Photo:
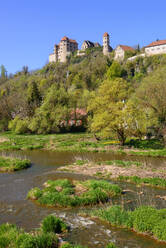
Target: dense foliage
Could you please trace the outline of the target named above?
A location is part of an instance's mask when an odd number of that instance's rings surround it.
[[[166,106],[165,102],[166,86],[166,55],[158,55],[144,58],[139,57],[132,61],[127,61],[128,55],[126,54],[124,61],[120,63],[113,61],[112,53],[109,57],[103,56],[101,49],[93,49],[88,49],[85,56],[79,57],[75,55],[71,56],[66,63],[51,63],[46,65],[40,70],[29,72],[25,65],[21,71],[7,78],[6,69],[1,65],[0,90],[0,130],[2,131],[10,129],[18,134],[29,133],[43,134],[76,131],[83,131],[88,129],[100,138],[118,138],[122,146],[127,138],[134,137],[142,138],[146,135],[149,139],[152,136],[166,140]]]

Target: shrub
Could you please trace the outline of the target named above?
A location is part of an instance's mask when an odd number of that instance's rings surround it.
[[[9,122],[9,129],[13,131],[17,134],[23,134],[28,132],[29,131],[28,124],[29,126],[29,121],[28,119],[20,120],[18,116],[16,117],[15,118],[15,119]]]
[[[110,243],[104,248],[117,248],[117,247],[114,243]]]
[[[44,233],[52,232],[53,233],[60,233],[65,231],[66,229],[67,231],[67,227],[65,223],[60,219],[54,216],[50,215],[45,218],[44,219],[42,222],[42,224],[41,228]]]

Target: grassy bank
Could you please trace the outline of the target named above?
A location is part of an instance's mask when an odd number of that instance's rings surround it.
[[[28,168],[29,167],[30,167],[31,162],[29,160],[25,159],[24,160],[16,158],[4,157],[0,157],[0,172],[12,172]]]
[[[44,184],[45,188],[44,189],[34,188],[30,190],[27,197],[30,199],[34,200],[43,205],[49,206],[62,207],[70,207],[81,206],[92,205],[100,203],[106,203],[110,198],[121,194],[121,190],[119,186],[111,184],[104,180],[98,180],[76,181],[70,181],[66,179],[52,181],[50,180]]]
[[[0,225],[0,247],[3,248],[10,248],[8,247],[15,248],[59,248],[57,247],[66,248],[83,248],[82,246],[78,245],[73,245],[63,241],[59,238],[63,238],[63,234],[68,231],[68,228],[66,224],[60,219],[54,216],[50,215],[46,217],[45,217],[42,222],[39,229],[35,229],[35,230],[29,233],[26,232],[22,229],[16,227],[18,226],[11,224],[4,224]],[[114,243],[110,243],[105,247],[108,248],[117,248]]]
[[[116,179],[118,180],[128,182],[134,183],[138,185],[146,185],[150,186],[155,187],[166,189],[166,179],[156,177],[152,178],[141,178],[137,176],[120,176]]]
[[[166,209],[164,209],[158,210],[152,207],[146,206],[142,206],[138,208],[133,211],[128,211],[124,210],[119,206],[114,206],[109,208],[105,209],[96,210],[91,212],[91,216],[100,218],[101,219],[109,223],[114,226],[131,229],[138,233],[146,234],[153,237],[158,240],[162,241],[166,241]]]
[[[37,248],[35,247],[42,248],[58,248],[59,246],[59,239],[57,235],[57,234],[61,234],[67,230],[67,227],[65,223],[61,220],[60,219],[53,216],[48,216],[42,221],[40,229],[34,231],[30,233],[27,233],[22,229],[17,228],[16,225],[8,224],[2,224],[0,227],[0,247],[2,248],[6,248],[10,247],[15,248]]]
[[[112,140],[101,140],[97,141],[91,133],[69,133],[61,134],[39,135],[17,135],[11,132],[4,133],[0,133],[0,151],[9,150],[24,150],[41,149],[61,151],[66,151],[89,152],[110,152],[118,154],[134,155],[145,156],[166,157],[166,151],[162,144],[159,140],[152,140],[148,141],[146,140],[131,142],[127,142],[124,147],[120,147],[119,142]]]

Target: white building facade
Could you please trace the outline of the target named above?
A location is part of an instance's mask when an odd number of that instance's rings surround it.
[[[132,47],[124,45],[118,45],[115,50],[115,54],[114,59],[119,61],[123,61],[125,57],[125,52],[128,51],[133,51],[134,53],[134,49]]]
[[[150,56],[160,54],[166,54],[166,40],[161,40],[153,42],[152,43],[145,47],[145,52],[146,56]]]

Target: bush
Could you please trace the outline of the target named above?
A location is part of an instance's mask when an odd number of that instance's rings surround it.
[[[114,243],[110,243],[104,248],[117,248],[117,247]]]
[[[52,232],[53,233],[60,233],[65,231],[66,229],[67,231],[67,227],[66,225],[63,221],[56,217],[51,215],[50,215],[45,218],[44,219],[42,222],[42,224],[41,228],[44,233]]]
[[[10,121],[9,124],[9,126],[8,126],[10,130],[14,131],[16,134],[23,134],[29,132],[29,128],[28,127],[29,123],[28,119],[21,120],[18,116],[16,117],[15,118],[15,119]]]

